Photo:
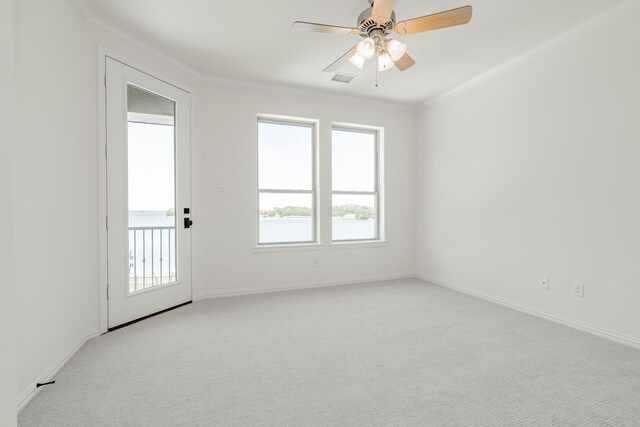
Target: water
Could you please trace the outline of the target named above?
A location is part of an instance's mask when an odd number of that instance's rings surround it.
[[[308,242],[313,240],[313,224],[311,218],[260,218],[260,243],[293,242]],[[374,219],[362,220],[338,218],[332,218],[333,231],[333,240],[350,240],[373,239],[375,236],[375,228],[376,224]]]
[[[136,228],[149,228],[144,230],[129,230],[129,266],[130,288],[133,291],[177,280],[176,261],[176,253],[175,216],[167,216],[165,211],[129,212],[129,226]],[[296,242],[309,242],[313,240],[313,226],[311,218],[306,217],[300,218],[286,217],[288,218],[260,218],[260,243]],[[371,239],[375,237],[375,219],[364,220],[333,218],[333,240],[348,240]],[[169,229],[162,229],[158,227],[172,227]]]
[[[332,218],[332,226],[333,240],[353,240],[374,239],[376,236],[376,222],[373,218],[365,220],[336,218]]]
[[[170,282],[177,280],[176,257],[175,216],[167,216],[166,212],[147,211],[143,212],[129,212],[129,274],[130,292]],[[150,228],[143,230],[131,230],[132,227],[139,228]],[[169,229],[162,229],[158,227],[173,227]]]
[[[152,227],[175,226],[175,216],[167,216],[165,211],[134,211],[129,213],[129,227]]]

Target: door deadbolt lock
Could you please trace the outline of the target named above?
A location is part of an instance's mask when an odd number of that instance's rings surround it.
[[[184,218],[184,227],[185,229],[189,229],[193,224],[193,221],[188,218]]]

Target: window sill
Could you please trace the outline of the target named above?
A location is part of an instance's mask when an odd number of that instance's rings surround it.
[[[253,248],[254,253],[283,253],[288,252],[311,251],[318,251],[323,250],[325,246],[322,244],[316,243],[312,243],[306,244],[292,244],[270,245],[263,245],[257,246]]]
[[[374,240],[370,241],[354,241],[334,242],[328,246],[332,250],[354,249],[367,248],[383,248],[388,246],[388,242],[381,240]]]

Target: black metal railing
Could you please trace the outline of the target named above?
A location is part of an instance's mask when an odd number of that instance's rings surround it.
[[[133,292],[176,281],[176,251],[175,226],[158,226],[156,227],[129,227],[129,291]]]

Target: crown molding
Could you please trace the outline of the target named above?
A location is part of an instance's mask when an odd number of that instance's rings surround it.
[[[628,0],[607,9],[548,40],[501,64],[459,85],[427,99],[416,106],[420,110],[436,104],[462,93],[526,63],[536,58],[568,44],[572,41],[590,33],[609,23],[626,16],[640,7],[640,0]]]
[[[264,92],[268,93],[304,97],[312,97],[315,99],[322,99],[330,101],[337,101],[344,102],[356,105],[375,106],[405,110],[409,112],[415,111],[416,103],[395,101],[378,98],[369,97],[365,95],[353,95],[343,94],[332,91],[325,90],[302,86],[278,84],[244,80],[236,80],[209,76],[202,80],[207,84],[223,87]]]
[[[68,0],[83,21],[87,24],[97,29],[111,34],[131,45],[146,52],[157,59],[169,64],[194,78],[201,80],[206,80],[206,75],[176,59],[176,58],[151,44],[113,24],[105,19],[94,13],[90,6],[83,0]]]
[[[626,16],[640,7],[640,0],[626,0],[576,25],[491,69],[456,86],[417,103],[388,100],[360,95],[348,95],[305,86],[296,86],[227,78],[204,73],[189,66],[162,50],[95,14],[85,0],[67,0],[84,22],[98,29],[114,35],[120,39],[206,84],[222,87],[263,92],[316,98],[371,106],[390,107],[408,111],[419,111],[460,94],[569,43],[574,40],[592,32],[609,23]]]
[[[344,102],[361,105],[388,107],[409,111],[414,111],[416,103],[396,101],[357,95],[348,95],[310,87],[260,82],[228,78],[207,74],[187,65],[171,55],[101,17],[94,12],[85,0],[68,0],[81,19],[88,25],[111,34],[133,46],[170,65],[196,79],[206,84],[229,88],[260,91],[264,92],[306,97],[312,96],[317,99],[323,99]]]

